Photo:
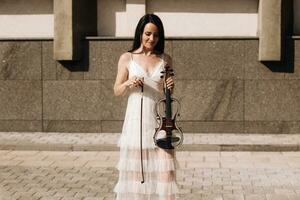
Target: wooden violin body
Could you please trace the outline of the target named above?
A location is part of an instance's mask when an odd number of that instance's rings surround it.
[[[165,70],[161,72],[165,75],[160,78],[164,78],[164,89],[165,97],[161,99],[156,102],[155,108],[157,119],[159,123],[159,127],[155,129],[155,132],[153,137],[155,145],[161,148],[166,149],[173,149],[181,145],[183,141],[183,133],[180,127],[178,127],[176,121],[180,114],[180,102],[176,99],[171,96],[170,90],[166,86],[166,82],[167,78],[174,75],[173,70],[169,66],[165,66]],[[176,106],[176,112],[172,113],[172,108]],[[162,110],[166,111],[163,114]]]

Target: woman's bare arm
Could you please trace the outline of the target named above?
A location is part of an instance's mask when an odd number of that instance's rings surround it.
[[[115,96],[125,95],[127,90],[133,87],[137,87],[143,85],[143,78],[141,77],[133,76],[129,79],[128,75],[129,76],[128,68],[127,68],[131,58],[130,57],[130,52],[129,54],[128,52],[121,55],[118,64],[118,71],[116,79],[114,86],[114,92]]]
[[[129,63],[130,59],[130,55],[128,52],[121,55],[118,64],[118,70],[115,83],[114,86],[114,95],[117,96],[123,95],[125,94],[128,87],[129,87],[128,80],[128,71],[127,66]]]

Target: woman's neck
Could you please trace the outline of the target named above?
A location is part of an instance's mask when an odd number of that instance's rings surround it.
[[[145,48],[141,46],[139,49],[139,52],[142,52],[140,53],[146,56],[152,56],[150,55],[154,54],[154,49],[150,50]]]

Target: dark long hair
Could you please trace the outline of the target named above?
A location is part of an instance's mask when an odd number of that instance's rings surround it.
[[[158,30],[159,39],[154,49],[158,54],[160,54],[164,53],[165,40],[164,31],[163,25],[161,20],[157,15],[151,14],[145,14],[139,21],[136,28],[135,33],[132,49],[128,51],[131,52],[132,52],[137,49],[141,46],[141,37],[143,33],[146,24],[151,23],[155,24],[157,26]]]

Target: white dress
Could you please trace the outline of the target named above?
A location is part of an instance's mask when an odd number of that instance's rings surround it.
[[[162,80],[160,76],[164,66],[164,60],[162,56],[161,60],[155,67],[152,74],[148,75],[144,69],[135,61],[132,58],[128,66],[129,78],[135,75],[140,77],[144,77],[144,88],[142,94],[140,86],[131,90],[128,99],[126,112],[121,135],[118,144],[120,148],[120,156],[119,161],[116,167],[119,171],[119,179],[113,191],[118,194],[116,200],[174,200],[178,191],[178,187],[176,181],[176,170],[178,163],[176,159],[174,150],[164,150],[155,146],[153,139],[153,135],[158,125],[154,110],[155,102],[164,96],[162,86]],[[142,179],[141,148],[140,144],[141,140],[140,131],[141,119],[141,98],[143,95],[142,128],[142,148],[144,183],[141,183]]]

